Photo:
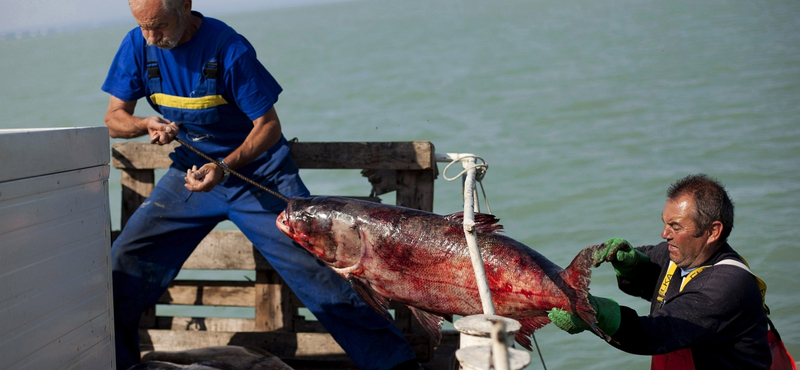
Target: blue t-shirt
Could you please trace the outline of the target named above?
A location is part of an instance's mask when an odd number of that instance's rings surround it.
[[[221,71],[218,75],[216,92],[210,91],[209,95],[220,94],[229,103],[219,107],[219,122],[181,122],[180,138],[213,158],[223,158],[240,146],[253,127],[252,121],[262,116],[272,108],[282,89],[275,79],[257,59],[255,49],[243,36],[234,33],[223,46],[218,55]],[[169,50],[155,49],[161,77],[161,92],[179,97],[196,97],[195,90],[205,82],[204,68],[206,63],[216,56],[218,35],[229,26],[218,20],[193,12],[193,15],[203,18],[197,33],[188,41]],[[124,101],[135,101],[149,96],[153,93],[148,86],[147,71],[147,44],[139,27],[130,31],[123,40],[110,68],[102,90]],[[243,174],[267,175],[275,169],[288,153],[288,146],[282,137],[269,151],[238,171]],[[208,161],[184,147],[179,146],[171,156],[175,167],[184,170],[194,165],[200,166]],[[165,113],[164,119],[176,120]]]

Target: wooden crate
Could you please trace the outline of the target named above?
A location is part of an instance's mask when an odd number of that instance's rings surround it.
[[[160,300],[161,304],[255,307],[255,319],[167,317],[155,317],[153,308],[144,315],[140,326],[142,351],[173,351],[220,345],[247,345],[262,348],[284,359],[306,359],[340,361],[348,359],[344,352],[318,322],[305,320],[297,311],[303,305],[275,271],[240,231],[214,230],[205,238],[183,266],[184,269],[210,270],[256,270],[256,281],[174,281]],[[365,169],[380,172],[384,180],[394,180],[394,184],[381,184],[385,188],[396,189],[396,205],[429,211],[433,210],[433,189],[436,171],[434,146],[429,142],[291,142],[291,153],[300,169]],[[142,142],[114,143],[112,150],[112,166],[121,170],[122,197],[121,222],[123,227],[131,215],[156,186],[154,169],[167,168],[171,163],[168,155],[178,144],[160,146]],[[433,357],[434,343],[405,306],[394,305],[396,322],[421,360],[426,361]]]

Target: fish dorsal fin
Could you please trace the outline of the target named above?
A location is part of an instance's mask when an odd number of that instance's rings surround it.
[[[475,213],[474,217],[476,232],[479,233],[489,233],[502,230],[504,226],[498,224],[499,220],[495,215],[480,213]],[[459,224],[463,224],[464,216],[463,212],[457,212],[444,217],[448,220]]]
[[[362,299],[366,303],[390,321],[393,321],[388,311],[389,303],[387,298],[379,294],[372,289],[369,284],[364,282],[360,279],[353,275],[348,276],[348,280],[354,290]]]
[[[430,336],[434,339],[437,344],[439,344],[441,340],[441,328],[444,318],[441,316],[410,306],[408,306],[412,312],[419,322]]]
[[[521,325],[521,329],[515,334],[515,340],[524,348],[530,351],[532,351],[531,335],[538,329],[550,323],[550,319],[546,316],[537,316],[518,320]]]

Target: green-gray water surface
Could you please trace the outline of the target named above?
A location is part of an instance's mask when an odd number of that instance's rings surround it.
[[[768,285],[767,303],[791,353],[800,357],[800,294],[800,245],[800,13],[800,3],[793,1],[648,1],[644,0],[574,1],[478,1],[413,0],[407,1],[357,1],[209,16],[222,18],[253,42],[261,60],[285,89],[276,105],[286,136],[304,141],[431,141],[439,152],[475,153],[490,165],[484,184],[493,213],[500,217],[507,233],[564,267],[581,248],[615,237],[625,237],[635,246],[659,242],[666,186],[686,174],[704,172],[724,182],[736,205],[736,226],[729,241]],[[5,37],[0,43],[0,128],[102,126],[108,97],[99,90],[112,58],[125,32],[136,24],[126,24],[19,38]],[[535,334],[549,368],[648,368],[649,358],[622,353],[588,333],[570,336],[549,325]],[[370,185],[356,172],[303,171],[304,178],[314,194],[368,195]],[[614,298],[646,315],[648,304],[618,292],[610,266],[594,270],[592,294]],[[460,182],[446,182],[440,174],[436,187],[434,211],[444,214],[461,210]],[[111,172],[112,228],[119,228],[119,172]],[[530,369],[542,368],[535,353]],[[136,113],[152,114],[143,102]]]

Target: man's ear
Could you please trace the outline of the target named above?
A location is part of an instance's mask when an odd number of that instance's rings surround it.
[[[709,227],[708,231],[709,233],[708,238],[706,244],[712,244],[720,240],[721,233],[724,227],[721,221],[714,221]]]

